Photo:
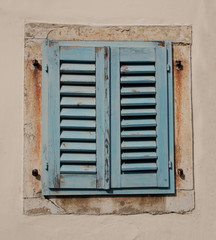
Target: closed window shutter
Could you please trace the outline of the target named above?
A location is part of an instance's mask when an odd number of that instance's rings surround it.
[[[172,57],[171,42],[159,42],[77,42],[49,41],[43,41],[43,71],[42,94],[42,189],[43,195],[57,195],[102,194],[106,195],[121,194],[163,194],[175,192],[174,171],[173,101],[172,66],[171,68]]]
[[[168,164],[168,150],[169,146],[168,139],[168,116],[167,87],[167,52],[166,47],[160,46],[155,47],[139,48],[112,48],[112,56],[111,91],[112,104],[111,107],[111,128],[112,170],[112,188],[118,188],[162,187],[169,187]]]
[[[68,189],[109,189],[109,163],[110,159],[109,154],[109,87],[109,48],[105,47],[98,48],[96,47],[59,47],[57,43],[53,43],[49,46],[48,63],[48,91],[49,89],[48,98],[48,160],[49,188]],[[103,143],[104,148],[100,148]]]

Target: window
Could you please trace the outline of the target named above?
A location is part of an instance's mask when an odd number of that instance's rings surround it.
[[[175,192],[174,173],[173,100],[172,65],[172,55],[171,42],[167,41],[161,42],[83,42],[52,41],[44,40],[43,45],[43,72],[42,95],[42,191],[44,195],[92,195],[135,194],[166,194]]]

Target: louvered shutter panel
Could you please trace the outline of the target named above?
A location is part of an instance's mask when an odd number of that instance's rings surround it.
[[[109,47],[66,47],[60,46],[55,42],[48,42],[48,66],[47,70],[48,78],[48,127],[48,161],[49,189],[109,189],[109,163],[110,159],[109,154]],[[100,148],[103,144],[104,148]]]
[[[112,49],[111,58],[112,58],[111,67],[111,131],[111,148],[112,150],[111,155],[112,171],[111,169],[112,188],[142,188],[169,187],[168,158],[169,160],[168,151],[169,146],[168,137],[168,115],[167,88],[167,53],[166,47],[160,46],[155,47],[137,48],[131,48],[117,47]]]

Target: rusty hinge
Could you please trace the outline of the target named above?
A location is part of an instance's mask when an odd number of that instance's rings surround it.
[[[48,64],[46,64],[45,69],[45,70],[48,74]]]
[[[171,65],[167,64],[167,71],[170,72],[170,66]]]

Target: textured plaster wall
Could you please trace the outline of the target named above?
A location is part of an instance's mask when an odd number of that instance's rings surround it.
[[[216,178],[216,171],[215,124],[216,120],[215,101],[216,47],[215,43],[216,1],[206,0],[177,1],[171,0],[160,1],[128,0],[104,1],[100,0],[84,1],[48,1],[36,0],[8,1],[0,0],[0,19],[1,41],[0,47],[1,85],[0,104],[1,113],[0,156],[1,166],[0,183],[2,196],[0,202],[0,239],[7,239],[116,239],[187,239],[216,239],[216,190],[215,186]],[[125,216],[106,215],[102,216],[69,215],[59,216],[23,216],[23,189],[22,185],[23,167],[23,134],[24,78],[24,21],[33,21],[76,24],[108,25],[165,24],[193,24],[192,65],[193,103],[194,135],[194,164],[195,174],[196,208],[191,214],[178,214],[154,215],[144,214]]]

